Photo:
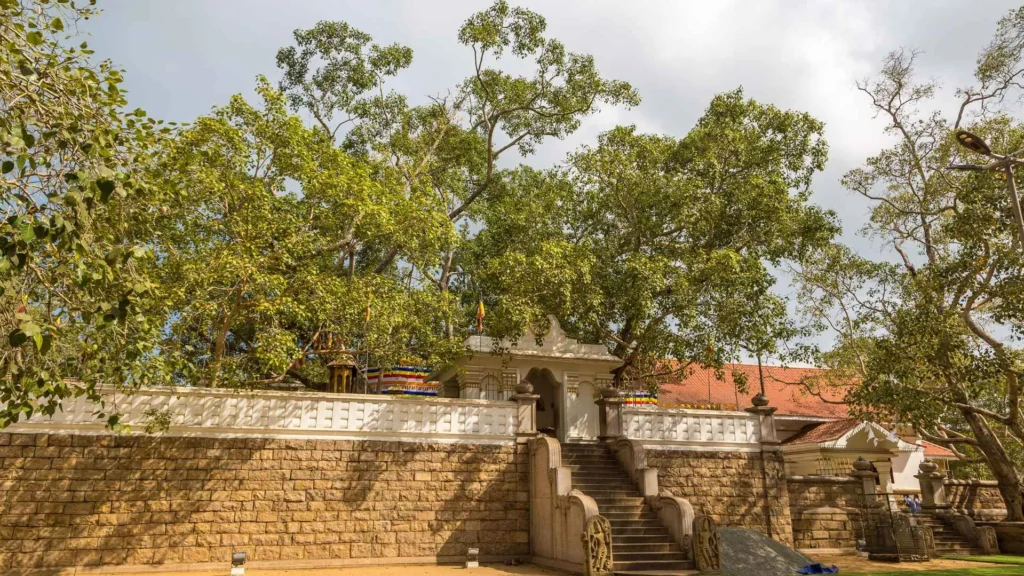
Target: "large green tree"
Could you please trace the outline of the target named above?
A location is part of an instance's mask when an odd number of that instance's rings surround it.
[[[349,253],[336,249],[340,238],[367,246],[385,246],[392,230],[422,227],[420,242],[444,243],[452,233],[446,215],[429,200],[373,175],[369,165],[337,148],[330,136],[288,113],[284,95],[260,81],[261,106],[253,106],[237,95],[229,104],[200,119],[176,138],[154,170],[160,193],[154,199],[158,207],[140,224],[158,256],[152,267],[170,310],[166,335],[161,344],[161,354],[172,366],[175,381],[209,385],[252,386],[294,378],[308,384],[326,381],[325,364],[344,348],[355,352],[358,359],[397,364],[408,354],[431,365],[450,361],[458,347],[440,329],[459,312],[452,296],[411,286],[402,277],[375,274],[357,267]]]
[[[493,326],[514,337],[526,325],[545,325],[544,313],[557,312],[566,327],[580,338],[603,342],[624,361],[616,382],[650,383],[686,369],[693,363],[719,367],[747,352],[768,355],[783,353],[777,344],[793,332],[782,297],[771,289],[776,280],[770,269],[828,242],[836,231],[835,216],[809,203],[811,177],[824,166],[827,151],[820,122],[803,113],[786,111],[748,99],[738,90],[715,97],[692,131],[684,139],[637,133],[633,127],[620,127],[602,135],[597,145],[571,154],[563,166],[545,173],[522,168],[503,181],[485,212],[485,225],[474,243],[470,280],[492,299]]]
[[[921,110],[934,97],[937,85],[914,79],[915,52],[898,51],[889,55],[879,76],[860,85],[895,143],[844,176],[843,184],[869,202],[872,216],[864,231],[890,250],[891,259],[873,262],[835,245],[805,261],[800,274],[805,310],[838,334],[836,346],[822,358],[842,379],[858,382],[847,398],[859,412],[881,420],[912,424],[925,438],[956,450],[966,461],[981,461],[997,481],[1011,520],[1024,520],[1021,449],[1024,441],[1024,416],[1021,405],[1021,337],[1024,326],[1024,267],[1005,180],[988,172],[966,174],[949,170],[949,166],[977,160],[955,143],[954,132],[963,127],[986,137],[998,151],[1024,149],[1024,128],[999,105],[1012,96],[1024,75],[1024,7],[1003,17],[991,43],[979,56],[974,85],[956,91],[961,104],[949,116]]]
[[[0,328],[5,336],[0,343],[0,427],[36,412],[52,414],[64,398],[85,394],[97,400],[96,382],[105,381],[130,388],[148,380],[155,337],[161,326],[161,315],[149,315],[152,284],[143,271],[150,256],[145,246],[134,243],[128,224],[143,203],[148,187],[142,175],[162,129],[142,111],[126,112],[122,72],[107,62],[93,63],[86,43],[73,40],[78,21],[93,16],[94,10],[63,1],[0,0],[0,203],[5,214],[0,224]]]

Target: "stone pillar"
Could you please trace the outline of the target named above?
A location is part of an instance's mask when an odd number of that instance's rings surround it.
[[[882,502],[879,500],[876,488],[877,473],[871,470],[871,463],[867,461],[861,456],[853,463],[854,471],[849,475],[862,481],[861,484],[865,507],[870,509],[882,507]]]
[[[780,449],[781,443],[778,438],[774,418],[777,408],[768,406],[768,397],[758,394],[751,399],[752,407],[745,409],[745,411],[758,417],[761,452],[761,472],[764,492],[759,496],[764,499],[764,513],[766,517],[765,533],[774,539],[787,545],[793,543],[791,528],[788,493],[784,463]]]
[[[528,442],[530,438],[537,437],[537,431],[536,403],[540,396],[532,393],[534,387],[528,381],[524,380],[516,386],[516,394],[511,398],[518,404],[518,419],[517,442],[522,443]]]
[[[942,510],[947,510],[951,508],[946,496],[944,483],[946,475],[938,470],[938,465],[930,460],[924,460],[919,466],[919,474],[914,476],[919,480],[922,500],[922,509],[933,514]]]
[[[762,445],[777,446],[780,444],[775,426],[774,415],[778,408],[768,406],[768,398],[760,394],[758,394],[751,399],[753,406],[744,410],[759,417],[759,423],[760,441]]]
[[[604,388],[600,390],[601,398],[595,402],[599,407],[599,441],[604,442],[611,442],[625,435],[622,426],[622,409],[625,399],[621,397],[621,392],[613,388]]]

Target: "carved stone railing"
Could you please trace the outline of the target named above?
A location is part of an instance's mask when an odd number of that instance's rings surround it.
[[[658,484],[658,469],[647,466],[646,451],[641,441],[621,438],[612,443],[611,447],[617,458],[635,484],[648,505],[656,512],[662,524],[666,526],[681,550],[689,559],[693,559],[694,542],[693,538],[694,514],[693,508],[687,500],[674,496],[667,491],[660,491]]]
[[[640,441],[646,445],[664,445],[699,450],[719,450],[723,449],[759,451],[761,439],[759,417],[755,414],[740,412],[669,409],[654,407],[623,406],[620,417],[621,427],[618,436]]]
[[[905,513],[876,509],[867,513],[864,521],[866,550],[871,560],[903,562],[921,562],[926,561],[935,556],[934,539],[929,528],[914,525]]]
[[[561,447],[557,440],[544,436],[539,436],[530,441],[530,546],[534,562],[573,572],[583,572],[589,557],[579,536],[588,532],[588,522],[598,516],[598,506],[592,498],[572,488],[571,470],[561,465]]]
[[[946,517],[947,521],[962,537],[982,550],[982,554],[991,555],[1000,553],[998,538],[995,529],[991,526],[977,526],[974,520],[970,517],[963,514],[955,513]]]
[[[515,402],[432,398],[401,398],[379,395],[369,395],[237,390],[208,388],[150,387],[128,394],[118,393],[112,388],[101,388],[106,413],[119,412],[124,422],[140,430],[154,413],[164,413],[170,420],[166,435],[217,437],[283,437],[317,439],[376,439],[445,442],[504,443],[514,442],[520,429],[519,409]],[[49,417],[38,415],[7,427],[8,432],[36,432],[90,434],[109,433],[104,422],[96,417],[97,405],[81,397],[64,401],[62,410]]]

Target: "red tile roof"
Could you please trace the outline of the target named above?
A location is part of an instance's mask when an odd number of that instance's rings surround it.
[[[675,377],[676,381],[664,383],[659,388],[659,406],[672,407],[712,404],[727,410],[741,410],[751,406],[750,398],[760,391],[757,364],[731,364],[724,367],[723,380],[719,380],[711,369],[693,368]],[[814,416],[828,418],[847,418],[849,413],[846,405],[829,403],[843,400],[846,392],[844,387],[823,383],[823,371],[819,369],[771,366],[763,366],[765,390],[771,406],[779,408],[778,415]],[[734,382],[733,372],[743,372],[747,378],[746,392],[740,392]],[[808,390],[809,385],[815,394]]]
[[[926,457],[948,458],[952,459],[956,457],[952,451],[946,448],[930,442],[922,440],[918,443],[924,447],[924,453]]]
[[[828,442],[837,440],[861,423],[858,419],[844,419],[835,421],[809,425],[793,436],[785,440],[783,444],[815,444],[823,442]]]

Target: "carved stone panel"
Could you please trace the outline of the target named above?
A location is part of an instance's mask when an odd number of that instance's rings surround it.
[[[701,514],[695,517],[693,521],[693,554],[697,570],[704,574],[714,574],[719,572],[721,568],[721,544],[717,524],[711,516]]]
[[[605,517],[598,515],[590,518],[585,525],[585,530],[582,536],[582,542],[585,554],[585,567],[587,576],[611,576],[613,571],[612,536],[610,523]]]
[[[994,554],[999,554],[1000,552],[997,534],[994,528],[990,526],[983,526],[978,528],[978,544],[985,555]]]

